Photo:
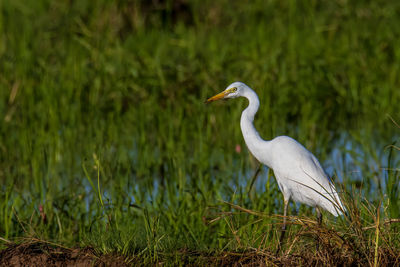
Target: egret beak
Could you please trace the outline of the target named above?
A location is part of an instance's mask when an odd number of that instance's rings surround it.
[[[205,102],[205,103],[209,103],[217,100],[223,99],[229,92],[224,91],[212,97],[208,98]]]

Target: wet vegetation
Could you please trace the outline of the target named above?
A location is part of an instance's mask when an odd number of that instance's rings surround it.
[[[69,260],[74,249],[85,248],[97,263],[107,263],[102,255],[122,256],[127,264],[216,265],[226,264],[305,265],[400,265],[400,150],[399,146],[400,126],[400,5],[395,1],[189,1],[182,0],[122,1],[30,1],[0,1],[0,242],[3,260],[11,252],[41,251],[53,256],[63,252]],[[262,137],[267,140],[279,135],[288,135],[298,140],[317,156],[341,192],[349,214],[336,218],[325,212],[323,226],[318,226],[313,209],[302,205],[290,205],[290,225],[284,249],[276,255],[283,204],[283,199],[271,171],[263,167],[253,185],[253,176],[259,165],[246,149],[239,127],[240,113],[247,103],[240,99],[205,106],[204,100],[223,89],[233,81],[244,81],[258,93],[262,105],[254,123]]]

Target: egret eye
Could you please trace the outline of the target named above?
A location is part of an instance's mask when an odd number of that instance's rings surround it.
[[[234,87],[230,89],[231,93],[233,93],[237,91],[237,87]]]

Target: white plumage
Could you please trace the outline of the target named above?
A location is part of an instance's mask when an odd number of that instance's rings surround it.
[[[240,125],[244,139],[248,148],[257,160],[273,169],[276,178],[280,189],[283,193],[285,205],[284,216],[286,216],[287,205],[291,199],[298,202],[314,207],[319,207],[325,209],[335,216],[341,215],[345,209],[339,197],[333,184],[314,155],[298,142],[292,138],[287,136],[279,136],[269,141],[263,140],[253,125],[254,117],[259,107],[259,100],[257,95],[253,90],[243,83],[239,82],[235,82],[230,85],[222,92],[208,99],[207,102],[225,98],[246,97],[249,101],[249,106],[243,111],[241,116]],[[284,219],[283,232],[285,229],[286,220]]]

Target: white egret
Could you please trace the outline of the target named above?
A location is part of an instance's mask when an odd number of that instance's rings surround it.
[[[317,208],[318,220],[321,224],[322,216],[318,208],[323,208],[335,216],[340,216],[345,209],[342,204],[333,184],[323,169],[315,156],[302,145],[291,137],[285,136],[279,136],[269,141],[263,140],[253,125],[254,117],[259,108],[259,99],[256,93],[244,83],[239,82],[235,82],[230,85],[222,92],[206,100],[207,103],[221,99],[244,97],[248,99],[249,103],[248,107],[242,112],[240,123],[241,130],[246,144],[250,151],[258,161],[273,169],[279,187],[284,196],[284,213],[282,230],[280,240],[281,244],[286,230],[286,224],[287,208],[290,200],[308,205]]]

